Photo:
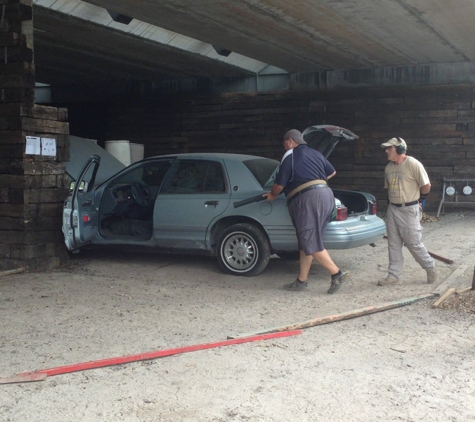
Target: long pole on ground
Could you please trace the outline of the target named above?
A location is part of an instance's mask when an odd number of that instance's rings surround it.
[[[138,354],[80,363],[52,368],[17,374],[6,378],[0,378],[0,384],[20,383],[24,382],[41,381],[45,379],[49,376],[57,375],[98,368],[140,361],[153,359],[196,351],[250,342],[297,335],[302,333],[301,329],[291,331],[252,336],[237,339],[221,341],[210,343],[199,344],[171,349],[161,350]]]

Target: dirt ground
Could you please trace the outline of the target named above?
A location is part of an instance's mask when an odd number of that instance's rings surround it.
[[[424,222],[424,243],[431,252],[454,261],[451,265],[438,260],[439,280],[434,286],[425,283],[425,273],[407,253],[404,282],[398,286],[378,287],[375,282],[386,275],[387,242],[351,250],[330,252],[340,268],[351,270],[350,279],[335,296],[326,294],[330,279],[316,263],[312,268],[308,292],[287,292],[281,286],[295,278],[299,263],[273,259],[264,274],[251,278],[223,275],[215,259],[151,254],[86,251],[72,256],[70,267],[50,272],[8,275],[0,278],[0,312],[2,323],[0,350],[0,377],[104,359],[111,363],[116,357],[224,341],[230,336],[253,334],[273,328],[389,303],[406,304],[376,313],[304,329],[301,334],[189,352],[167,357],[50,376],[39,382],[0,384],[0,420],[5,421],[92,421],[215,421],[475,421],[475,292],[454,294],[438,307],[432,307],[437,297],[408,301],[433,292],[444,280],[453,278],[457,292],[472,285],[475,261],[475,211],[458,209]]]

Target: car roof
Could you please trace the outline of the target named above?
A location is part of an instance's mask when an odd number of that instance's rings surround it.
[[[267,157],[246,154],[228,153],[212,153],[200,152],[198,153],[187,153],[171,154],[149,157],[143,160],[144,161],[152,160],[157,158],[190,159],[220,159],[230,161],[245,161],[255,159],[260,159],[277,161]]]

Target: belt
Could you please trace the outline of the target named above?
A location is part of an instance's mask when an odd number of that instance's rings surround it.
[[[287,200],[287,207],[291,202],[292,200],[304,193],[310,190],[316,189],[319,188],[325,188],[328,186],[325,184],[315,184],[310,186],[309,186],[297,192],[289,198]]]
[[[397,204],[391,203],[391,205],[393,205],[397,207],[403,207],[412,206],[418,204],[419,201],[415,200],[417,201],[408,202],[410,203]]]

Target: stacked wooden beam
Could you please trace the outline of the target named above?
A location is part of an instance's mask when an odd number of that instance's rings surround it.
[[[68,256],[62,244],[61,224],[62,220],[62,205],[68,191],[64,165],[59,162],[69,160],[69,129],[66,110],[49,107],[34,105],[34,87],[35,81],[32,48],[31,2],[10,0],[3,3],[2,30],[0,37],[1,64],[0,69],[0,243],[0,269],[9,269],[20,267],[30,270],[56,267],[67,261]],[[27,137],[45,138],[53,139],[56,145],[56,155],[28,154],[26,150]]]
[[[330,157],[338,172],[332,183],[332,187],[372,192],[376,195],[380,210],[384,210],[387,204],[382,175],[388,159],[379,144],[395,136],[403,137],[408,142],[408,154],[418,159],[425,165],[433,185],[426,210],[437,210],[441,196],[444,177],[474,177],[475,159],[475,95],[473,86],[456,85],[451,86],[399,87],[317,90],[259,93],[238,93],[221,95],[193,96],[177,95],[137,101],[133,106],[131,101],[125,106],[117,103],[109,118],[108,139],[128,139],[132,142],[145,144],[145,157],[169,153],[201,151],[250,153],[280,159],[283,153],[281,142],[283,133],[290,128],[304,129],[308,126],[326,123],[346,127],[360,136],[357,142],[340,143]]]

